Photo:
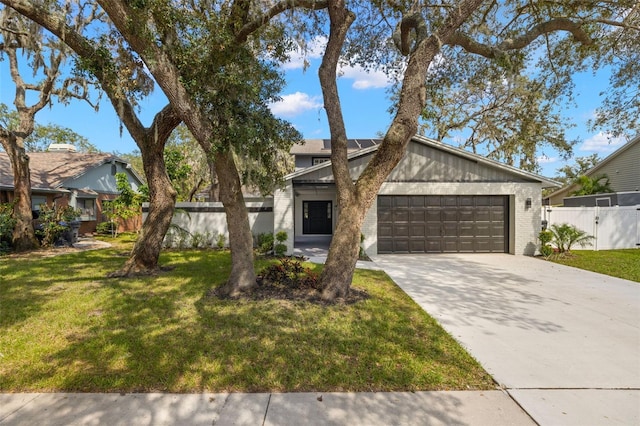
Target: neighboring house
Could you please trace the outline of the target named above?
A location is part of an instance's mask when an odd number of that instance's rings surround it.
[[[541,192],[543,187],[558,187],[558,183],[547,179],[425,137],[415,136],[408,145],[406,154],[382,186],[363,223],[364,249],[370,255],[385,253],[438,253],[461,252],[506,253],[522,255],[534,255],[538,244],[537,237],[541,227]],[[289,236],[287,241],[288,253],[293,253],[294,244],[322,236],[330,237],[334,231],[339,212],[331,163],[316,160],[316,165],[299,169],[286,177],[284,186],[269,197],[247,203],[253,233],[286,231]],[[179,210],[191,213],[176,215],[174,220],[192,232],[227,234],[222,205],[218,203],[190,203],[180,205]],[[368,147],[351,151],[349,161],[352,177],[356,179],[379,147],[376,140],[367,140]],[[320,150],[297,147],[296,164],[319,157]],[[323,146],[325,157],[330,152],[328,141],[313,140],[310,144]],[[363,140],[352,140],[350,146],[357,146]]]
[[[631,206],[640,204],[640,135],[619,148],[584,174],[592,178],[606,174],[614,193],[609,193],[584,196],[571,196],[570,194],[579,189],[579,185],[571,184],[556,191],[545,198],[544,204],[554,206],[563,205],[567,207],[578,207],[583,206],[587,207],[600,206]]]
[[[82,153],[74,152],[66,145],[62,147],[54,145],[50,152],[29,152],[32,193],[32,210],[38,210],[42,204],[53,205],[68,205],[81,211],[80,222],[81,220],[80,234],[95,232],[97,223],[108,220],[103,214],[101,202],[118,197],[115,174],[122,172],[126,173],[133,189],[137,190],[142,184],[142,180],[134,171],[127,162],[111,154],[101,153]],[[10,202],[13,198],[13,173],[7,153],[0,152],[0,202]],[[140,220],[127,224],[127,231],[139,225]]]

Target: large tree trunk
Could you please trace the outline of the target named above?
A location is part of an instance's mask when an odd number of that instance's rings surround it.
[[[16,222],[13,233],[12,242],[14,250],[19,252],[31,250],[37,248],[39,245],[35,235],[33,224],[29,162],[29,158],[24,149],[20,145],[13,134],[8,134],[9,141],[3,141],[2,144],[9,157],[14,176],[14,206],[13,211]]]
[[[143,166],[149,189],[149,213],[143,225],[141,233],[135,244],[130,257],[120,270],[110,274],[111,277],[136,275],[153,273],[159,269],[158,263],[163,241],[171,223],[175,208],[175,203],[177,194],[167,173],[164,158],[164,148],[169,137],[174,129],[181,121],[175,110],[169,104],[157,113],[152,124],[149,128],[144,128],[137,118],[129,102],[119,105],[119,114],[139,148],[142,156]],[[118,106],[114,101],[114,107]]]
[[[231,253],[232,269],[226,284],[219,290],[221,295],[236,296],[251,289],[256,285],[256,277],[254,269],[253,246],[253,238],[248,217],[248,213],[241,189],[240,179],[232,153],[228,150],[216,154],[216,166],[220,192],[220,197],[225,209],[229,234],[229,241]]]
[[[121,269],[109,275],[110,277],[127,276],[153,273],[159,269],[158,263],[163,241],[171,223],[175,208],[175,202],[177,194],[166,172],[162,149],[151,152],[141,148],[144,169],[149,189],[150,196],[149,213],[143,224],[141,233],[136,242],[130,256]]]
[[[360,207],[352,198],[341,204],[336,228],[331,243],[327,260],[320,277],[320,281],[323,289],[322,298],[328,301],[348,296],[349,290],[359,253],[360,232],[364,216],[362,212],[367,210]]]
[[[320,284],[323,289],[322,298],[329,301],[348,294],[355,268],[361,224],[377,193],[386,178],[400,161],[411,138],[417,131],[418,119],[426,100],[425,82],[429,65],[440,50],[443,40],[447,40],[484,0],[464,0],[453,10],[440,28],[430,36],[422,35],[423,31],[417,31],[418,27],[425,28],[425,24],[418,15],[407,16],[400,28],[403,32],[402,40],[413,40],[408,34],[416,29],[414,46],[402,46],[409,56],[400,92],[397,112],[378,150],[354,185],[349,172],[347,154],[347,139],[336,80],[336,69],[347,32],[355,17],[347,8],[344,0],[329,1],[330,34],[319,74],[331,135],[332,150],[331,157],[339,207],[341,212],[325,268],[320,278]]]

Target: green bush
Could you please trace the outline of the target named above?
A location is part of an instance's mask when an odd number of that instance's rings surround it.
[[[217,236],[217,240],[216,242],[217,248],[221,250],[225,247],[226,239],[225,235],[222,233]]]
[[[0,254],[10,251],[13,232],[15,225],[16,221],[13,215],[13,205],[9,203],[0,204]]]
[[[572,246],[576,244],[580,245],[582,247],[586,246],[594,237],[587,234],[586,232],[566,223],[560,224],[561,225],[555,224],[551,225],[550,230],[553,236],[552,243],[556,248],[558,252],[562,254],[570,251]]]
[[[541,243],[540,252],[544,257],[550,256],[554,251],[549,243],[553,240],[553,233],[548,230],[544,230],[540,232],[538,237]]]
[[[36,230],[36,235],[42,238],[41,243],[43,247],[48,247],[54,245],[60,238],[64,232],[70,230],[68,223],[75,220],[79,215],[79,211],[68,206],[58,206],[50,207],[46,205],[41,205],[38,221],[39,225]]]
[[[97,224],[96,227],[96,233],[103,235],[113,235],[115,231],[115,223],[109,221],[107,222],[102,222]]]
[[[288,235],[286,231],[278,231],[280,232],[276,233],[275,238],[277,242],[274,246],[274,254],[278,257],[283,257],[287,251],[287,247],[285,243],[288,237]]]
[[[269,254],[273,250],[274,240],[274,235],[271,233],[262,233],[257,235],[257,249],[259,253],[264,254]]]

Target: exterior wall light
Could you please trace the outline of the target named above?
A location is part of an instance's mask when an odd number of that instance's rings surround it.
[[[525,209],[530,209],[532,206],[532,200],[531,198],[527,198],[525,201]]]

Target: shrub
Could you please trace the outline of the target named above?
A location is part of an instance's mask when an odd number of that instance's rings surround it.
[[[260,274],[264,282],[277,287],[284,287],[300,289],[314,289],[319,290],[318,275],[309,269],[302,266],[300,259],[296,258],[288,258],[284,257],[279,260],[279,264],[270,265],[262,270]]]
[[[287,247],[285,243],[288,237],[288,235],[286,231],[280,231],[275,235],[275,239],[277,242],[274,247],[274,254],[278,257],[283,257],[287,251]]]
[[[572,246],[576,244],[580,245],[582,247],[586,246],[594,237],[587,234],[586,232],[566,223],[560,224],[561,225],[555,224],[551,225],[550,230],[553,237],[552,242],[556,247],[558,252],[562,254],[563,253],[570,252]]]
[[[0,254],[10,251],[13,232],[15,225],[16,221],[13,215],[13,205],[8,203],[0,204]]]
[[[115,231],[115,224],[116,223],[108,221],[110,222],[102,222],[97,224],[96,227],[96,233],[106,235],[114,235]]]
[[[549,243],[553,240],[553,233],[548,230],[544,230],[540,232],[538,237],[541,243],[540,252],[545,258],[553,254],[553,249]]]
[[[269,254],[273,250],[274,240],[274,235],[271,233],[262,233],[257,235],[257,249],[259,253],[265,254]]]
[[[42,238],[41,244],[45,247],[51,246],[58,243],[63,233],[70,229],[67,223],[76,219],[79,215],[79,211],[68,206],[58,206],[50,207],[46,205],[42,205],[38,219],[39,226],[37,226],[36,235]]]
[[[226,239],[225,235],[221,233],[217,237],[216,244],[218,249],[222,249],[225,247]]]
[[[191,244],[192,248],[202,248],[208,246],[211,236],[210,232],[207,231],[206,233],[202,233],[198,232],[193,233],[191,237]]]

